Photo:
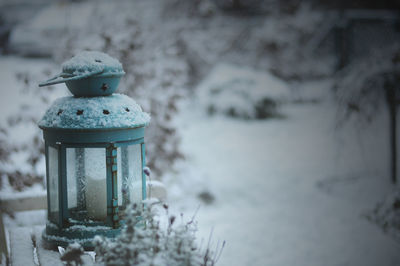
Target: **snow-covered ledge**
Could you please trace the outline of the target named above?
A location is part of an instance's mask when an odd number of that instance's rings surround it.
[[[161,201],[165,201],[167,197],[167,191],[165,186],[162,182],[155,180],[148,180],[146,181],[147,189],[147,194],[148,198],[153,198],[157,199]]]

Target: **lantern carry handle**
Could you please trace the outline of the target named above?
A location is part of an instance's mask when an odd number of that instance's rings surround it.
[[[47,86],[65,82],[68,81],[77,80],[89,77],[95,75],[101,74],[104,70],[104,68],[102,68],[102,69],[87,73],[79,74],[81,75],[76,75],[68,73],[63,73],[63,72],[48,80],[39,84],[39,87]]]

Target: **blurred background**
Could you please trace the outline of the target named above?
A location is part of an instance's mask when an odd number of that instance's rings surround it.
[[[152,121],[146,132],[147,159],[153,178],[162,182],[167,190],[167,200],[173,209],[189,218],[196,212],[199,241],[208,239],[211,231],[214,244],[225,239],[228,243],[217,265],[400,265],[400,203],[397,110],[400,99],[400,4],[397,0],[378,1],[222,0],[130,0],[105,1],[99,0],[13,0],[0,0],[0,198],[5,199],[21,195],[46,194],[44,144],[37,122],[55,99],[70,94],[63,85],[39,88],[38,83],[60,72],[61,63],[83,50],[103,51],[120,60],[126,73],[119,87],[119,92],[131,96],[151,115]],[[6,227],[45,224],[45,211],[18,213],[4,208]]]

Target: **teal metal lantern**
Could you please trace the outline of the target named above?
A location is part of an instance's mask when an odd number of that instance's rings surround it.
[[[60,98],[53,103],[39,123],[39,127],[43,130],[45,145],[48,207],[48,220],[43,236],[44,241],[51,245],[65,246],[73,242],[79,242],[86,248],[91,248],[94,235],[113,237],[120,233],[121,218],[128,203],[141,203],[146,197],[146,178],[144,172],[145,158],[144,129],[151,119],[130,97],[120,94],[113,94],[117,87],[120,78],[124,73],[120,63],[106,54],[98,52],[83,52],[63,64],[63,72],[54,78],[38,85],[43,86],[64,82],[74,96]]]

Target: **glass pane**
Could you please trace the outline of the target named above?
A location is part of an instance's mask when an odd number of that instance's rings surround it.
[[[128,156],[127,147],[118,147],[117,150],[117,173],[118,195],[118,204],[121,210],[125,209],[126,206],[129,202],[129,197],[128,176]]]
[[[66,151],[67,176],[67,192],[68,204],[68,208],[76,208],[77,206],[77,183],[76,170],[77,170],[75,157],[76,159],[76,149],[74,148],[67,148]]]
[[[136,203],[140,203],[142,200],[142,165],[141,148],[141,144],[128,146],[117,148],[117,157],[118,197],[118,203],[122,211],[126,206],[129,202]]]
[[[86,181],[86,194],[85,196],[88,218],[98,220],[105,220],[107,216],[107,189],[106,174],[106,154],[104,148],[86,148],[84,155],[84,171],[85,175],[84,178]]]
[[[50,200],[48,211],[49,209],[49,219],[52,221],[57,223],[59,220],[59,214],[58,216],[59,210],[59,193],[58,174],[58,151],[57,149],[50,146],[48,148],[48,169],[49,177],[48,175],[49,185],[48,183],[49,189],[49,202]]]
[[[107,214],[107,210],[106,171],[106,159],[105,148],[67,148],[67,174],[68,196],[68,206],[70,217],[72,218],[71,223],[75,220],[86,220],[88,219],[105,221]]]
[[[122,178],[123,180],[122,173],[122,168],[121,163],[122,165],[121,158],[121,149],[119,146],[117,149],[117,183],[118,189],[117,187],[118,193],[118,205],[120,208],[123,204],[122,194],[126,191],[122,191]]]
[[[84,148],[66,148],[67,166],[67,183],[68,189],[67,187],[68,197],[68,209],[74,208],[85,209],[85,193],[84,189],[85,185],[84,172]]]
[[[136,144],[138,145],[127,146],[128,156],[128,180],[130,200],[133,203],[140,203],[142,200],[142,161],[141,144]]]

